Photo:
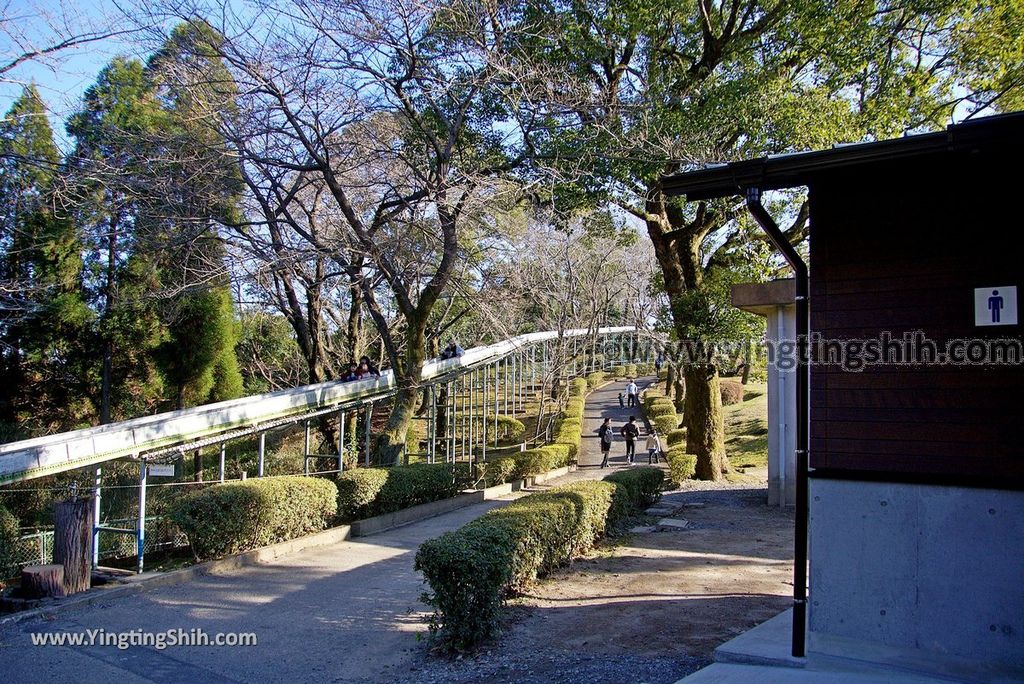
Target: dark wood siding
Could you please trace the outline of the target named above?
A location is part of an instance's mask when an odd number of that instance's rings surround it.
[[[924,163],[815,179],[810,188],[812,225],[810,245],[811,331],[829,339],[876,339],[886,330],[898,339],[906,332],[920,331],[943,346],[952,339],[1021,337],[1020,326],[974,328],[973,292],[976,287],[1011,285],[1024,288],[1024,227],[1019,207],[1021,192],[997,158],[942,155]],[[838,367],[813,365],[811,375],[811,422],[810,465],[815,468],[924,476],[988,476],[1011,488],[1024,488],[1024,411],[1024,368],[1020,366],[871,366],[855,372]]]

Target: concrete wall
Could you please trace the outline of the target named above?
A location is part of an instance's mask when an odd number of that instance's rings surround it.
[[[769,425],[768,472],[768,505],[795,506],[796,465],[795,456],[796,432],[796,375],[794,369],[780,370],[777,363],[768,363],[768,421]],[[795,305],[789,304],[774,306],[764,312],[767,318],[767,337],[773,344],[779,340],[795,340]]]
[[[812,477],[810,484],[810,649],[828,653],[831,644],[846,644],[844,650],[864,653],[874,645],[907,655],[900,662],[916,661],[944,672],[944,658],[1019,668],[1024,673],[1024,492],[906,484],[834,480]]]

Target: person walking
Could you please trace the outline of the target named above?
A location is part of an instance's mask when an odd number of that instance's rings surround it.
[[[627,402],[628,407],[635,407],[637,404],[638,387],[634,380],[631,378],[626,386]]]
[[[635,456],[635,442],[639,435],[639,429],[637,425],[635,416],[630,415],[628,423],[621,428],[621,434],[625,440],[626,446],[626,456],[628,464],[634,464]]]
[[[661,448],[660,441],[656,430],[652,428],[652,429],[646,440],[646,447],[648,451],[648,464],[650,465],[659,462]]]
[[[600,468],[606,468],[609,464],[609,455],[611,446],[613,439],[613,430],[610,422],[611,418],[605,418],[598,431],[603,459]]]

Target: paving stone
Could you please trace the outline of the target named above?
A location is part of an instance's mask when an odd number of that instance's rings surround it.
[[[655,532],[658,528],[655,526],[635,526],[637,527],[630,528],[629,532],[637,534],[642,534]]]
[[[678,530],[685,529],[689,526],[689,521],[683,519],[666,518],[659,520],[658,525],[660,527],[669,528]]]

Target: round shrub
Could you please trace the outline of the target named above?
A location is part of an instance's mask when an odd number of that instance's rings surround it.
[[[664,415],[658,416],[652,419],[652,422],[660,434],[666,434],[678,428],[679,420],[675,413],[668,415]]]
[[[525,427],[523,423],[513,416],[500,414],[496,416],[499,432],[504,432],[512,439],[517,439],[524,433]],[[493,414],[488,419],[493,425],[494,418]]]
[[[722,380],[720,383],[720,392],[723,405],[730,405],[737,404],[743,401],[744,393],[744,386],[739,382],[731,380]]]
[[[573,397],[582,397],[586,395],[588,386],[587,380],[584,378],[574,378],[570,386],[569,394]]]
[[[637,364],[626,364],[623,368],[623,372],[626,377],[631,378],[637,378]]]
[[[586,376],[587,384],[589,389],[594,389],[601,385],[605,382],[605,373],[602,371],[595,371]]]
[[[585,405],[583,399],[570,399],[567,403],[565,408],[562,412],[562,415],[567,418],[582,418]]]
[[[625,374],[625,369],[622,365],[613,366],[606,371],[606,376],[610,378],[622,378]]]
[[[696,456],[692,454],[686,453],[684,443],[675,447],[669,449],[666,453],[666,459],[669,465],[669,470],[672,481],[677,483],[681,483],[694,477],[695,471]]]
[[[173,505],[169,513],[171,518],[186,534],[197,558],[212,558],[249,550],[323,530],[334,517],[337,510],[337,488],[332,481],[318,477],[280,476],[217,484],[185,496]]]

